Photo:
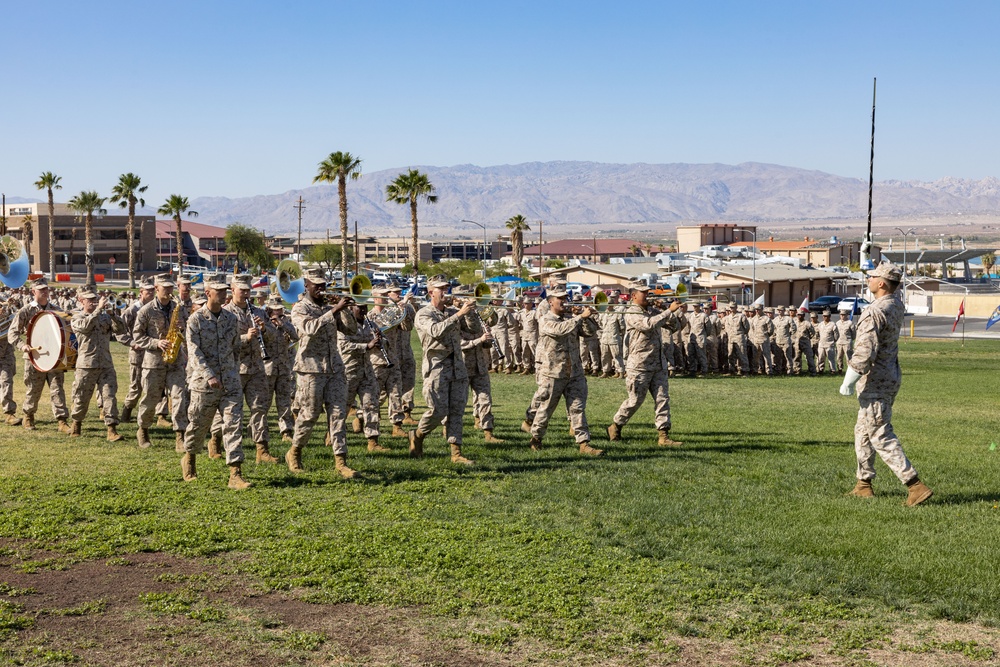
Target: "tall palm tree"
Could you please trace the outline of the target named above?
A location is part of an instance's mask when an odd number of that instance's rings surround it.
[[[83,191],[70,200],[69,204],[71,208],[85,216],[85,257],[87,272],[86,285],[95,286],[94,272],[95,264],[93,250],[93,216],[96,211],[103,215],[107,212],[102,208],[106,198],[100,197],[96,191]]]
[[[353,180],[360,178],[362,160],[347,152],[338,151],[330,154],[327,158],[318,165],[318,172],[312,183],[322,182],[329,183],[336,182],[338,186],[340,219],[341,223],[341,244],[342,251],[348,247],[348,209],[346,193],[346,181],[349,176]],[[347,252],[341,252],[341,264],[342,284],[346,284],[347,270]]]
[[[108,201],[112,203],[118,203],[121,208],[128,208],[128,217],[126,231],[128,239],[129,285],[130,289],[135,289],[135,258],[134,227],[135,211],[137,202],[141,206],[145,206],[145,201],[140,195],[146,191],[149,186],[142,186],[140,177],[130,172],[119,177],[119,182],[112,188],[112,194]]]
[[[31,213],[27,213],[22,220],[22,238],[28,258],[29,266],[30,267],[32,263],[31,252],[31,244],[33,229],[34,219]]]
[[[43,172],[38,180],[34,184],[38,190],[47,190],[48,198],[48,231],[49,259],[50,279],[55,282],[55,250],[54,217],[55,219],[53,190],[62,189],[60,184],[61,178],[50,171],[48,172]]]
[[[434,186],[430,182],[427,175],[410,168],[406,174],[400,174],[395,180],[388,184],[386,189],[387,201],[410,205],[412,233],[411,250],[411,263],[415,274],[419,273],[418,268],[419,258],[418,235],[417,200],[422,197],[429,203],[435,203],[437,199]]]
[[[510,230],[510,237],[512,248],[512,261],[519,277],[521,272],[523,257],[523,231],[531,231],[526,220],[522,214],[517,214],[506,221],[506,228]]]
[[[996,263],[996,256],[994,252],[988,252],[981,256],[981,260],[984,268],[984,273],[988,281],[992,274],[992,270]]]
[[[165,202],[158,210],[158,214],[171,217],[176,222],[176,241],[178,260],[178,279],[183,276],[182,216],[187,215],[191,217],[197,217],[199,213],[189,210],[190,204],[187,197],[175,194],[171,194]]]

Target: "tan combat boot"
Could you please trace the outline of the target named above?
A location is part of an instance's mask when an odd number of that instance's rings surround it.
[[[275,464],[279,461],[277,458],[270,454],[268,443],[256,443],[256,463],[258,464],[262,463]]]
[[[484,442],[491,443],[503,443],[504,440],[494,436],[492,429],[484,429]]]
[[[212,432],[208,445],[208,455],[210,459],[218,459],[222,457],[222,435],[220,431]]]
[[[139,448],[144,449],[150,448],[152,445],[148,435],[148,429],[139,427],[137,430],[136,436]]]
[[[401,426],[401,424],[393,424],[391,435],[391,437],[398,437],[403,438],[407,437],[407,433]]]
[[[157,427],[166,428],[172,428],[172,423],[162,415],[158,415],[156,425]]]
[[[325,437],[324,444],[329,447],[332,446],[332,435],[330,431],[327,431]]]
[[[72,433],[72,429],[68,423],[66,419],[58,419],[58,430],[63,433],[68,435]]]
[[[362,433],[363,427],[360,417],[355,417],[352,422],[352,429],[353,433]]]
[[[474,465],[474,461],[468,459],[461,455],[461,446],[457,444],[451,444],[450,447],[452,463],[467,465]]]
[[[862,498],[870,498],[874,497],[874,494],[871,481],[869,480],[857,480],[855,487],[846,495],[850,496]]]
[[[528,423],[526,419],[521,423],[520,430],[525,433],[530,434],[531,432],[531,424]]]
[[[22,418],[17,418],[15,414],[8,414],[6,417],[6,424],[10,426],[19,426],[22,422]]]
[[[229,465],[230,471],[230,476],[228,482],[228,488],[235,490],[244,490],[250,488],[252,485],[243,478],[240,464]]]
[[[478,416],[474,417],[474,429],[478,429],[477,430],[481,428],[481,422]]]
[[[22,425],[24,429],[32,431],[36,430],[35,422],[33,414],[24,414]]]
[[[69,434],[71,438],[72,437],[80,437],[82,434],[82,422],[80,421],[74,420],[72,424],[71,430]]]
[[[105,413],[103,408],[102,407],[99,411],[99,420],[102,421],[103,421],[105,417]]]
[[[610,426],[608,426],[607,430],[609,441],[615,442],[621,440],[622,427],[613,422]]]
[[[574,428],[571,423],[568,428],[568,433],[571,437],[575,437],[576,433]]]
[[[580,453],[589,456],[599,457],[604,455],[604,450],[594,448],[590,446],[589,442],[584,442],[580,444],[579,449]]]
[[[415,431],[408,432],[409,438],[409,452],[411,458],[420,459],[423,455],[423,443],[425,435]]]
[[[368,438],[367,443],[367,448],[369,452],[384,452],[391,451],[387,448],[379,445],[377,438]]]
[[[289,431],[287,431],[282,433],[282,442],[286,442],[291,443],[293,440],[293,432]]]
[[[931,489],[918,479],[915,479],[907,483],[908,489],[908,496],[905,505],[910,507],[915,506],[925,501],[931,497],[933,493]]]
[[[297,447],[293,445],[288,451],[285,456],[285,460],[290,472],[295,473],[300,473],[305,472],[302,463],[301,457],[302,451],[301,447]]]
[[[183,481],[188,482],[193,481],[197,479],[195,458],[195,454],[191,453],[185,453],[181,460],[181,465]]]
[[[181,431],[175,431],[175,452],[183,454],[186,450],[185,451],[184,438],[184,433]]]
[[[115,425],[107,426],[107,442],[118,442],[123,440],[125,437],[118,433]]]
[[[543,450],[542,441],[533,437],[530,441],[530,446],[531,450],[537,452]]]
[[[669,437],[669,429],[660,429],[658,432],[658,446],[665,447],[680,447],[684,443],[673,440]]]
[[[405,411],[404,416],[403,425],[416,426],[419,422],[413,419],[410,411]]]
[[[347,464],[346,454],[335,454],[335,470],[345,479],[351,479],[357,476],[358,474],[355,470],[351,469]]]

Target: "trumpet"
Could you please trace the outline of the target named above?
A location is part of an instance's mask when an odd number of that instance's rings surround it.
[[[605,292],[597,292],[591,301],[569,302],[575,311],[578,307],[582,310],[583,307],[591,307],[595,312],[602,313],[606,312],[609,306],[609,298]]]

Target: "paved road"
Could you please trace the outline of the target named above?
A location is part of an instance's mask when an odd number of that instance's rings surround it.
[[[953,334],[951,330],[954,323],[954,317],[929,315],[908,315],[901,333],[904,337],[909,335],[912,320],[915,337],[932,338],[962,339],[964,325],[965,339],[995,339],[1000,340],[1000,323],[995,324],[987,331],[985,327],[987,318],[964,318],[959,323]]]

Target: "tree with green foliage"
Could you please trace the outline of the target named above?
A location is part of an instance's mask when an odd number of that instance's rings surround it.
[[[343,254],[341,245],[333,243],[320,243],[309,248],[305,254],[305,260],[310,263],[316,263],[329,269],[333,269],[334,266],[340,265],[343,272],[342,280],[346,280],[346,272],[344,268],[354,262],[354,253],[352,245],[346,246],[347,252]]]
[[[227,226],[224,239],[227,251],[236,255],[237,266],[242,259],[245,268],[256,267],[263,269],[269,269],[275,267],[274,257],[267,248],[263,233],[251,227],[237,223]]]
[[[109,202],[119,204],[120,208],[128,208],[128,217],[126,225],[126,232],[128,240],[128,263],[129,289],[135,289],[136,266],[135,257],[134,229],[136,204],[145,207],[145,201],[141,196],[149,187],[141,185],[141,178],[131,172],[120,175],[118,183],[113,187]]]
[[[994,252],[988,252],[981,256],[981,260],[984,268],[984,273],[988,280],[992,274],[992,270],[996,263],[996,256]]]
[[[34,219],[32,215],[29,213],[22,218],[22,238],[27,255],[30,268],[32,262],[31,259],[31,252],[30,250],[33,231]]]
[[[340,219],[341,225],[341,243],[342,247],[348,247],[348,207],[346,193],[346,181],[348,177],[354,180],[360,178],[362,160],[347,152],[338,151],[330,154],[325,160],[319,163],[317,175],[313,178],[313,183],[321,182],[330,183],[336,182],[338,186]],[[342,274],[342,285],[346,284],[347,268],[347,255],[343,254],[340,261]]]
[[[57,189],[63,189],[60,184],[61,178],[50,171],[42,173],[38,180],[34,184],[37,189],[42,190],[47,190],[48,200],[48,227],[50,279],[55,282],[55,245],[54,222],[55,215],[54,206],[54,198],[53,191]]]
[[[190,204],[187,197],[176,194],[172,194],[167,198],[165,202],[158,210],[158,214],[170,217],[175,221],[176,229],[175,228],[177,250],[178,268],[178,280],[183,276],[183,245],[182,216],[187,215],[191,217],[198,217],[198,212],[190,210]]]
[[[520,275],[523,260],[524,238],[523,233],[531,230],[525,217],[521,214],[517,214],[506,221],[506,228],[510,230],[510,237],[512,248],[512,262],[516,272]]]
[[[393,181],[386,186],[387,201],[402,204],[409,204],[411,213],[411,230],[410,267],[417,266],[419,262],[419,253],[417,203],[421,197],[428,203],[435,203],[437,199],[434,186],[430,182],[428,176],[414,169],[409,169],[406,174],[401,174]]]
[[[96,283],[94,276],[95,268],[93,237],[93,216],[95,212],[105,214],[106,210],[102,208],[106,198],[100,197],[96,191],[83,191],[70,200],[69,205],[72,209],[84,216],[85,228],[85,259],[87,274],[86,285],[95,287]],[[54,254],[51,259],[54,268]]]

